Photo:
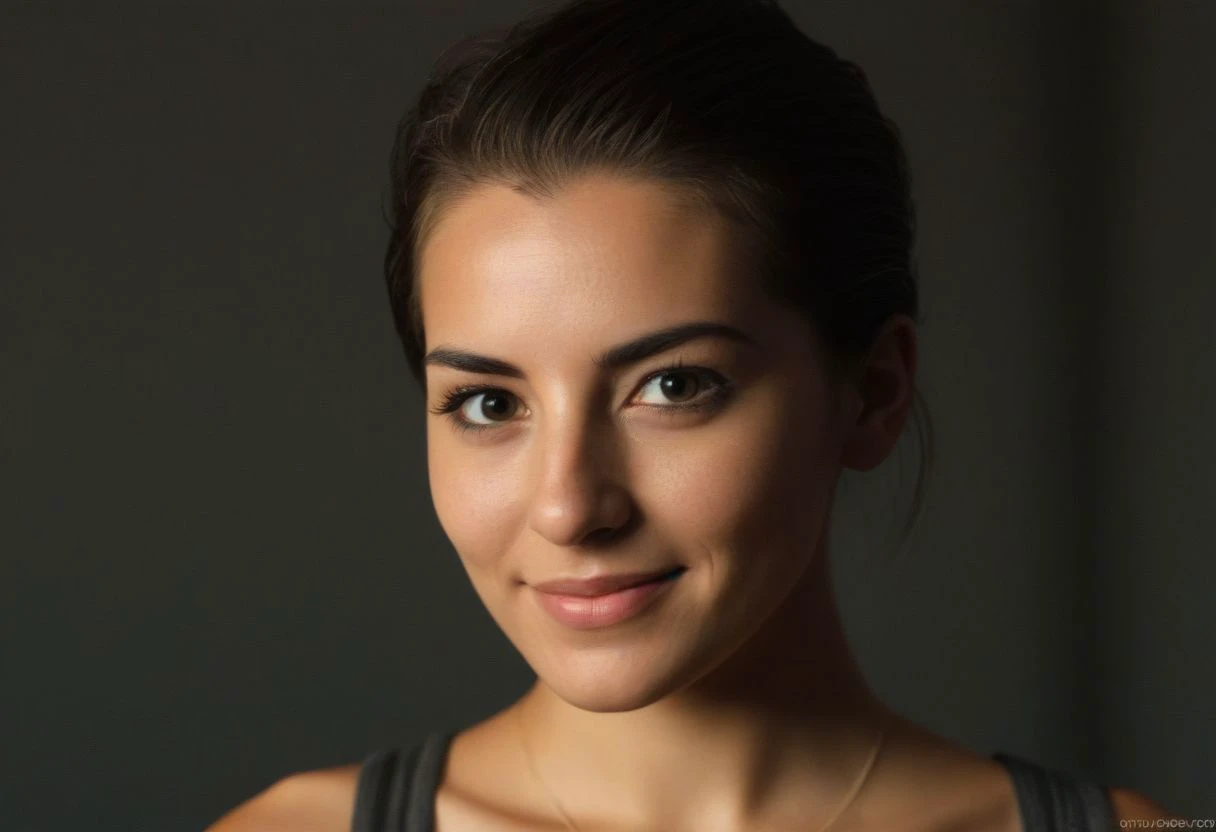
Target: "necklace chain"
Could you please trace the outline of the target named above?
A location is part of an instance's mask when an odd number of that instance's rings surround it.
[[[892,715],[888,710],[885,715],[877,737],[859,774],[841,804],[828,820],[817,832],[825,832],[832,827],[854,801],[868,779],[885,741]],[[516,714],[521,743],[532,775],[542,789],[570,832],[582,832],[565,811],[556,797],[541,777],[527,740],[523,722],[522,709],[517,707]]]
[[[527,740],[523,722],[522,708],[516,708],[516,716],[519,730],[520,738],[532,776],[546,793],[548,799],[561,817],[567,828],[571,832],[581,832],[564,810],[554,794],[549,789],[546,783],[540,775]]]

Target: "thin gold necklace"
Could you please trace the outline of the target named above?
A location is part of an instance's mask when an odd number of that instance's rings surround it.
[[[835,812],[817,832],[825,832],[834,825],[852,803],[868,779],[885,741],[892,716],[892,711],[886,711],[876,739],[863,766],[861,771],[840,805]],[[541,777],[527,740],[523,722],[522,709],[516,708],[516,720],[521,742],[532,776],[540,786],[570,832],[582,832],[563,809],[560,803]]]

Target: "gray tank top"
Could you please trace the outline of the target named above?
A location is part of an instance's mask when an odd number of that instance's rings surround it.
[[[456,731],[435,731],[420,742],[405,748],[376,751],[364,760],[360,769],[352,822],[351,832],[433,832],[435,797],[447,751]],[[1106,788],[1002,751],[991,756],[1009,771],[1014,786],[1024,832],[1113,832],[1115,827],[1113,810]]]

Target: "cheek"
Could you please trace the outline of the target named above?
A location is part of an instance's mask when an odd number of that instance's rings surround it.
[[[754,392],[725,418],[691,438],[679,451],[659,458],[651,480],[657,487],[650,500],[654,514],[672,540],[696,547],[686,555],[697,557],[708,551],[715,559],[714,570],[740,571],[744,564],[753,566],[762,553],[791,547],[806,554],[813,550],[816,537],[834,476],[834,450],[828,430],[827,411],[820,399],[793,400],[787,395],[788,385],[776,384]]]
[[[431,495],[440,524],[467,568],[488,568],[497,562],[511,545],[521,516],[518,472],[509,460],[490,461],[487,456],[496,453],[493,449],[461,448],[445,440],[434,440],[428,444],[428,470]]]

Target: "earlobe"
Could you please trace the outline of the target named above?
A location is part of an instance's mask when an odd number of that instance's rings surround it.
[[[896,374],[877,368],[872,368],[851,397],[850,412],[841,451],[841,464],[848,468],[861,471],[869,471],[881,464],[892,452],[900,436],[907,414],[902,379]]]
[[[872,404],[863,410],[849,430],[842,451],[842,463],[857,470],[868,471],[880,465],[895,449],[908,416],[910,395],[906,395],[897,380],[895,384],[897,392],[894,399],[885,398],[877,404]]]
[[[841,464],[847,468],[860,471],[869,471],[881,464],[889,453],[890,448],[881,435],[881,426],[871,422],[855,424],[846,437],[841,449]]]
[[[876,460],[872,413],[867,413],[866,403],[859,387],[853,382],[847,386],[841,413],[843,437],[840,455],[840,461],[843,467],[861,471],[868,471],[881,462],[881,457]]]

